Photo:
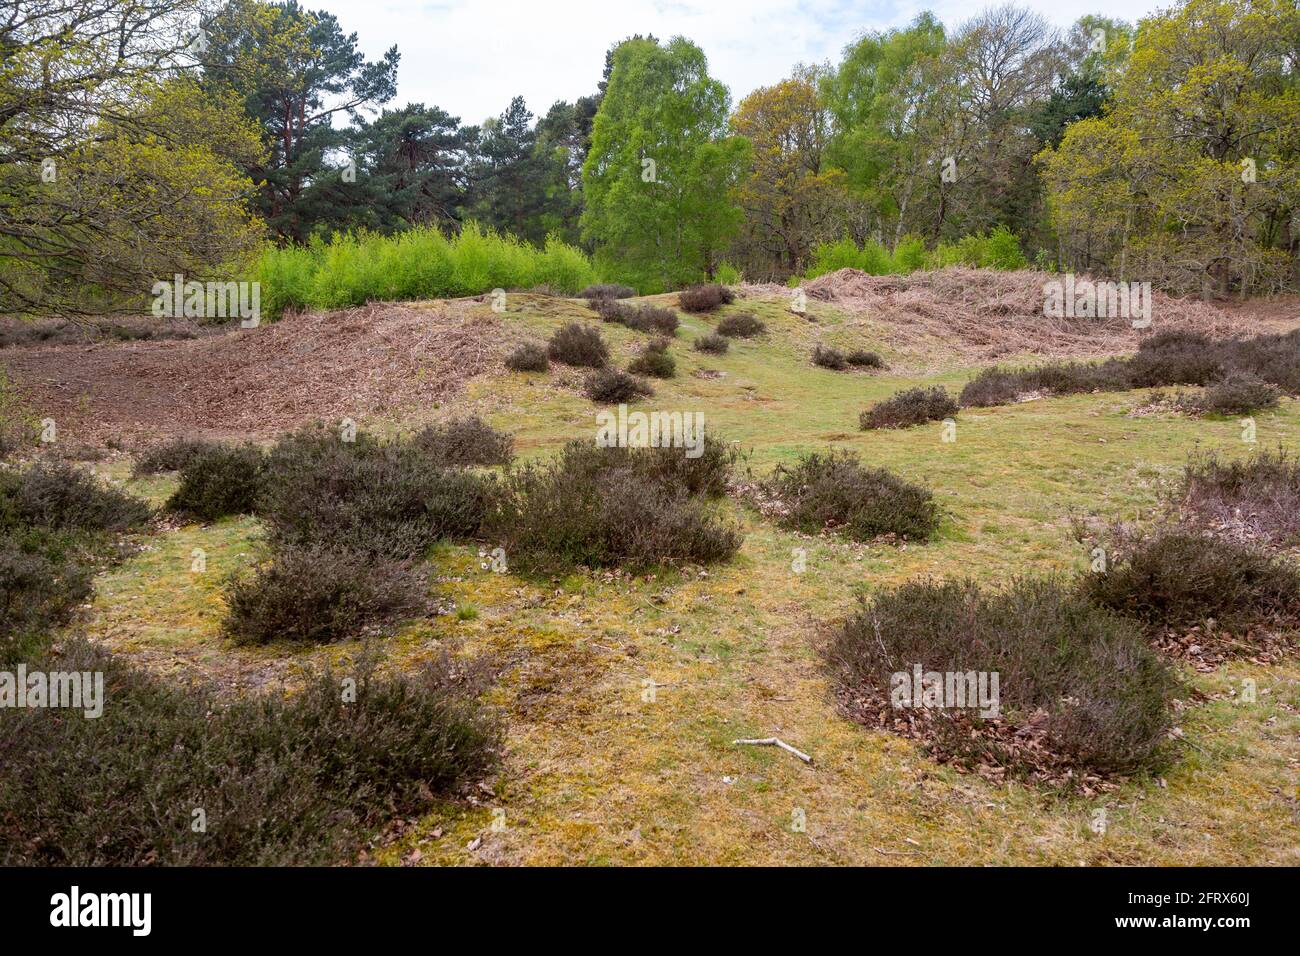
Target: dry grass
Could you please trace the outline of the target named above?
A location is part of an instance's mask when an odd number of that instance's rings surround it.
[[[903,349],[913,350],[943,341],[960,348],[965,358],[974,363],[1010,355],[1081,356],[1108,354],[1136,349],[1141,334],[1127,319],[1053,318],[1045,316],[1043,284],[1055,277],[1036,271],[1001,271],[958,268],[900,276],[871,276],[854,269],[842,269],[809,281],[802,286],[810,299],[831,303],[854,315],[864,316],[885,328],[888,339]],[[1184,328],[1219,337],[1256,330],[1256,324],[1199,301],[1175,299],[1156,292],[1152,308],[1153,330]]]

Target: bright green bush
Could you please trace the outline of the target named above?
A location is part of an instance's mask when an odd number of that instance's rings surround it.
[[[522,289],[544,286],[558,293],[573,294],[598,280],[596,269],[584,253],[552,236],[541,250],[516,238],[484,230],[472,223],[450,238],[434,228],[420,227],[392,236],[364,232],[336,234],[328,240],[316,238],[304,246],[265,249],[254,276],[260,282],[264,315],[275,318],[286,309],[351,307],[378,300],[406,300],[477,295],[495,288]]]

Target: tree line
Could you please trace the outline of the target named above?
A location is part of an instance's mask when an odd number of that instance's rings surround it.
[[[1300,14],[1292,0],[1188,0],[1135,24],[1089,15],[1062,32],[1031,11],[1011,5],[990,8],[950,30],[928,12],[902,28],[864,33],[846,44],[839,62],[807,65],[734,103],[696,43],[635,35],[610,46],[589,94],[534,115],[519,95],[497,116],[472,125],[433,104],[394,105],[400,56],[396,46],[370,62],[329,12],[261,0],[64,0],[59,4],[12,0],[0,26],[0,290],[7,310],[89,308],[177,271],[197,276],[241,270],[264,243],[298,244],[339,231],[400,232],[421,225],[455,233],[470,222],[535,243],[554,237],[591,253],[604,276],[656,292],[725,273],[778,282],[803,273],[828,243],[875,244],[887,252],[1010,230],[1037,266],[1148,280],[1171,291],[1242,295],[1296,287],[1300,246]]]

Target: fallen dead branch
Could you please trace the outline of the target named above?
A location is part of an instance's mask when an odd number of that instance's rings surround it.
[[[759,739],[736,739],[732,745],[752,745],[761,746],[766,745],[779,747],[797,757],[806,763],[812,763],[812,758],[808,755],[788,744],[779,738],[774,737]]]

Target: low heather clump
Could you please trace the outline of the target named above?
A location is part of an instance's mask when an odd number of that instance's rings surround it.
[[[641,332],[672,337],[679,325],[679,319],[673,310],[648,304],[634,305],[610,299],[592,299],[589,305],[600,315],[603,321],[620,324]]]
[[[1300,465],[1286,450],[1280,449],[1276,452],[1262,451],[1247,459],[1226,461],[1213,454],[1194,456],[1186,466],[1179,497],[1185,517],[1205,527],[1241,530],[1248,537],[1261,539],[1285,546],[1300,543]]]
[[[223,626],[225,634],[236,643],[261,645],[277,641],[312,644],[387,635],[399,621],[415,616],[428,607],[428,584],[426,575],[412,564],[320,545],[279,548],[271,561],[253,573],[234,576],[227,584],[225,596],[228,610]]]
[[[654,394],[653,388],[644,380],[612,366],[608,366],[588,374],[584,384],[584,394],[593,401],[604,404],[617,404],[631,402]]]
[[[650,448],[600,447],[580,440],[568,444],[556,460],[525,465],[511,476],[501,510],[496,514],[491,532],[511,557],[512,565],[529,572],[558,572],[580,567],[621,567],[637,570],[664,565],[719,562],[728,559],[739,547],[743,536],[737,527],[716,515],[706,499],[721,494],[735,457],[721,441],[709,439],[701,456],[688,459],[685,448]]]
[[[0,664],[27,658],[32,646],[37,643],[52,629],[70,622],[78,606],[92,595],[92,570],[81,558],[81,551],[68,536],[31,529],[8,528],[0,539]]]
[[[480,418],[472,415],[453,419],[445,423],[426,427],[414,437],[413,444],[432,461],[447,466],[484,466],[508,464],[513,458],[513,436],[494,429]]]
[[[815,347],[812,354],[813,365],[837,371],[842,371],[848,368],[849,364],[846,357],[842,351],[819,343]]]
[[[178,438],[152,447],[143,452],[136,460],[133,467],[133,476],[139,477],[168,472],[178,472],[197,457],[211,452],[218,447],[218,442],[196,438]]]
[[[507,355],[504,361],[507,368],[513,371],[526,371],[547,372],[549,368],[549,360],[546,346],[530,342],[519,345]]]
[[[987,407],[1015,402],[1022,395],[1036,393],[1069,394],[1124,390],[1130,388],[1125,360],[1111,359],[1098,363],[1072,362],[1059,362],[1026,369],[1009,369],[998,366],[984,369],[962,389],[959,400],[962,407]]]
[[[669,351],[670,342],[666,339],[655,339],[648,344],[641,354],[629,364],[628,371],[635,374],[664,379],[675,377],[676,372],[676,363]]]
[[[713,333],[708,333],[695,339],[694,348],[699,352],[718,355],[727,353],[729,347],[729,342],[727,338]]]
[[[476,537],[497,491],[495,476],[451,467],[413,441],[382,441],[362,432],[352,441],[342,441],[337,434],[322,428],[307,428],[281,439],[269,454],[259,510],[275,546],[318,544],[398,559],[417,557],[441,539],[467,540]]]
[[[1278,393],[1268,385],[1287,394],[1300,396],[1300,330],[1245,339],[1213,340],[1200,333],[1173,329],[1143,339],[1136,354],[1128,358],[1112,358],[1098,363],[1056,362],[1024,369],[987,368],[970,381],[961,394],[962,406],[981,407],[1011,403],[1024,393],[1068,394],[1101,391],[1122,391],[1136,388],[1196,385],[1209,386],[1201,403],[1190,406],[1192,410],[1215,411],[1225,414],[1243,414],[1256,409],[1273,407]]]
[[[114,533],[138,529],[150,519],[152,512],[146,503],[101,481],[84,471],[66,462],[35,462],[22,470],[0,470],[0,531],[26,526],[83,534]]]
[[[731,290],[721,284],[705,284],[691,287],[679,293],[679,307],[684,311],[697,314],[712,311],[725,304],[731,304],[734,300],[734,295]]]
[[[882,358],[877,352],[857,349],[847,353],[846,358],[847,363],[851,366],[862,368],[882,369],[886,367]]]
[[[609,363],[609,350],[598,330],[591,326],[573,322],[562,327],[554,333],[548,343],[548,355],[550,359],[570,366],[594,368],[601,368]]]
[[[942,386],[935,386],[930,388],[918,387],[898,392],[889,398],[876,404],[860,415],[860,427],[864,430],[884,428],[902,428],[934,420],[943,420],[955,415],[960,408]]]
[[[731,338],[749,338],[764,334],[766,330],[765,324],[751,313],[740,313],[722,318],[717,324],[716,334]]]
[[[1245,415],[1258,411],[1276,408],[1279,404],[1282,392],[1277,386],[1266,382],[1254,373],[1242,371],[1231,371],[1222,380],[1209,385],[1195,403],[1196,410],[1205,413],[1228,415]]]
[[[265,457],[261,449],[254,444],[232,445],[215,443],[195,452],[180,468],[180,484],[165,504],[168,510],[193,516],[202,520],[211,521],[228,515],[251,514],[256,511],[265,465]]]
[[[0,788],[0,864],[8,866],[336,865],[355,862],[389,823],[421,813],[433,798],[450,795],[496,769],[503,740],[501,723],[479,700],[492,675],[442,655],[413,673],[376,673],[376,660],[368,654],[347,670],[322,670],[310,675],[299,693],[230,698],[210,687],[167,682],[85,643],[68,641],[48,663],[50,670],[102,672],[107,705],[98,719],[69,718],[65,710],[31,708],[9,712],[0,724],[0,758],[6,767],[23,767]],[[195,808],[204,810],[205,831],[194,833]]]
[[[984,590],[971,581],[912,581],[886,590],[861,606],[829,639],[823,651],[840,701],[852,716],[867,723],[922,737],[937,757],[976,767],[1000,767],[1012,774],[1059,784],[1077,784],[1082,775],[1118,775],[1159,769],[1166,761],[1165,739],[1172,722],[1172,695],[1178,687],[1171,672],[1133,624],[1086,601],[1055,579],[1017,579],[1002,590]],[[984,679],[983,707],[978,689]]]
[[[1126,542],[1121,550],[1109,555],[1106,570],[1086,575],[1081,582],[1082,593],[1096,604],[1136,620],[1154,632],[1177,632],[1194,627],[1246,637],[1255,628],[1292,627],[1300,622],[1300,570],[1280,556],[1272,556],[1257,546],[1178,528],[1161,528]]]
[[[766,485],[768,494],[779,502],[778,521],[784,527],[812,534],[828,530],[841,533],[858,540],[869,540],[886,535],[923,542],[935,533],[941,517],[930,490],[903,480],[885,469],[864,467],[849,451],[848,452],[812,453],[802,457],[792,466],[778,466]]]

